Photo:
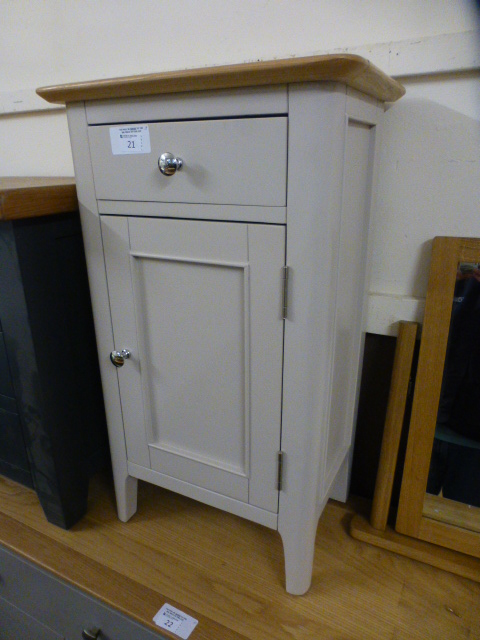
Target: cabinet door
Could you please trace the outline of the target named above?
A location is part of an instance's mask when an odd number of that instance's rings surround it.
[[[276,462],[280,439],[283,338],[282,301],[282,269],[285,258],[285,228],[278,225],[247,224],[112,216],[102,216],[102,229],[116,350],[129,349],[132,357],[118,370],[128,460],[166,475],[272,512],[277,512]]]

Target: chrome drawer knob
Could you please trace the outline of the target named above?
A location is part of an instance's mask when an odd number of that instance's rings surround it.
[[[182,169],[183,165],[183,159],[175,157],[172,153],[166,152],[161,155],[158,161],[158,165],[161,173],[166,176],[171,176]]]
[[[83,629],[82,632],[82,638],[85,640],[98,640],[101,636],[101,630],[97,628],[90,628],[88,629]]]
[[[117,367],[122,367],[124,364],[126,359],[129,359],[131,354],[126,348],[121,351],[112,351],[110,355],[110,359],[113,364]]]

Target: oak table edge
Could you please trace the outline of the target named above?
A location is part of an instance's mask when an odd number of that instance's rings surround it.
[[[9,221],[75,211],[78,211],[78,204],[75,179],[68,177],[49,178],[35,177],[0,177],[0,221]]]

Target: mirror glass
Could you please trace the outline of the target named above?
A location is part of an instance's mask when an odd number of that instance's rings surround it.
[[[460,263],[457,270],[447,350],[431,460],[423,512],[424,516],[467,529],[480,532],[480,263]]]

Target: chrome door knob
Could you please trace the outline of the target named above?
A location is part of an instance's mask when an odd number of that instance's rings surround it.
[[[126,348],[121,351],[112,351],[110,355],[110,359],[113,364],[117,367],[122,367],[124,364],[126,359],[129,359],[131,354]]]
[[[181,170],[183,166],[183,160],[174,156],[171,152],[164,152],[160,157],[158,161],[159,171],[164,175],[168,177],[174,175],[176,172]]]

